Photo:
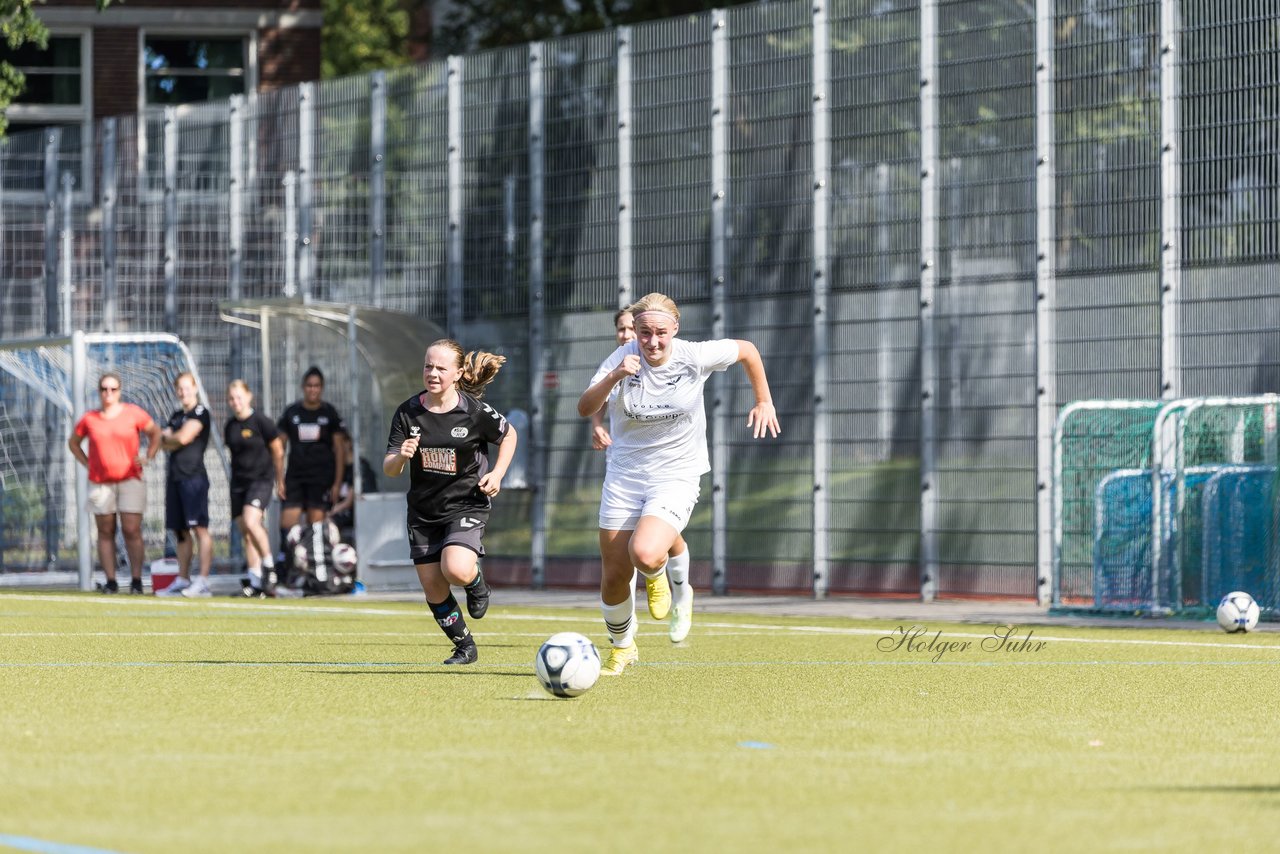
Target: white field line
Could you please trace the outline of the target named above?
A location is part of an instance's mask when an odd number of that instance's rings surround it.
[[[0,605],[7,600],[90,603],[106,605],[208,607],[241,611],[277,611],[295,614],[328,614],[394,616],[398,617],[415,616],[413,611],[375,608],[292,605],[276,604],[258,601],[240,603],[203,600],[185,601],[176,597],[157,600],[153,598],[103,597],[70,600],[66,597],[34,594],[5,594],[0,597]],[[724,623],[697,620],[694,627],[733,630],[775,631],[818,634],[901,638],[901,629],[912,630],[919,627],[926,632],[919,637],[924,642],[941,630],[944,640],[954,638],[982,640],[993,637],[991,632],[980,633],[937,629],[921,623],[908,624],[897,620],[894,629],[880,629],[782,624]],[[1031,640],[1102,645],[1167,646],[1171,647],[1246,650],[1280,653],[1280,644],[1258,644],[1235,642],[1182,641],[1126,638],[1092,638],[1038,634],[1032,627],[1026,635],[1019,634],[1010,637],[1010,641]],[[582,617],[547,616],[516,614],[494,614],[485,618],[491,621],[503,620],[540,622],[583,622]]]

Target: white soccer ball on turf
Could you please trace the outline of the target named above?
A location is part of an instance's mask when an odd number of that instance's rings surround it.
[[[1247,632],[1255,628],[1259,620],[1260,612],[1258,604],[1248,592],[1234,591],[1225,595],[1219,603],[1216,614],[1217,621],[1223,630],[1230,633]]]
[[[542,644],[535,657],[535,671],[540,683],[550,693],[558,697],[576,697],[590,689],[600,679],[601,661],[597,648],[587,637],[575,632],[561,632],[552,636]]]

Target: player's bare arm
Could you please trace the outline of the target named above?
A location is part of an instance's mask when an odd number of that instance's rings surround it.
[[[739,362],[744,366],[756,399],[756,403],[748,414],[747,423],[752,430],[754,438],[762,438],[767,434],[776,438],[781,431],[762,359],[757,348],[749,341],[739,339],[736,342],[739,348]]]
[[[485,494],[491,497],[497,495],[500,490],[502,480],[514,456],[518,440],[515,428],[509,427],[499,446],[498,453],[493,469],[486,473],[479,481],[478,488]]]
[[[578,402],[578,412],[581,417],[588,417],[593,413],[599,411],[606,402],[611,391],[617,384],[628,377],[638,375],[640,368],[640,356],[633,354],[626,355],[621,364],[598,382],[585,391]]]
[[[411,428],[411,435],[402,442],[399,450],[388,453],[384,460],[383,469],[385,474],[391,477],[399,477],[403,472],[406,464],[416,453],[420,440],[420,436],[416,428]]]

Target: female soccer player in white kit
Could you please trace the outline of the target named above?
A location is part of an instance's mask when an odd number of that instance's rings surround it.
[[[637,339],[620,347],[603,362],[577,404],[579,415],[587,418],[607,402],[612,440],[599,511],[602,611],[612,646],[601,675],[618,675],[637,660],[633,567],[645,577],[651,612],[665,611],[660,601],[671,596],[663,571],[669,550],[688,522],[699,496],[701,475],[710,470],[702,389],[712,373],[742,362],[757,400],[746,420],[756,438],[779,435],[780,429],[761,356],[751,341],[728,339],[692,343],[675,337],[679,329],[679,310],[668,296],[651,292],[631,306]],[[675,604],[685,620],[691,619],[691,589],[684,583],[684,594],[690,601]]]

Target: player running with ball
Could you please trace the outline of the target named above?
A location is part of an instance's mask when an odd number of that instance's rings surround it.
[[[599,537],[602,562],[601,605],[612,648],[601,675],[618,675],[637,660],[633,567],[645,576],[650,603],[670,594],[664,571],[668,553],[690,519],[699,496],[701,475],[710,470],[702,389],[712,373],[742,362],[757,400],[746,420],[756,438],[779,435],[780,429],[761,356],[751,341],[728,339],[692,343],[675,337],[679,329],[679,310],[670,298],[653,292],[631,305],[637,339],[620,347],[603,362],[577,404],[579,415],[587,418],[607,403],[612,440],[599,511]],[[674,605],[690,619],[690,601]],[[692,589],[685,583],[682,594],[691,599]]]
[[[390,477],[399,477],[408,466],[411,484],[407,495],[407,522],[411,557],[434,618],[455,648],[443,664],[473,664],[478,658],[476,645],[451,590],[451,584],[465,588],[468,615],[479,620],[488,610],[490,592],[476,560],[484,555],[482,540],[490,509],[515,452],[517,433],[502,415],[480,400],[484,387],[495,377],[506,358],[481,351],[464,355],[459,343],[444,338],[429,345],[423,367],[424,390],[401,404],[392,418],[383,470]],[[488,445],[498,444],[497,460],[490,468]]]

